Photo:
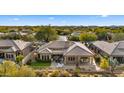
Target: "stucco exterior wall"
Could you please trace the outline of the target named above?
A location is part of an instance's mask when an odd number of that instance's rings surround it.
[[[22,50],[22,54],[25,56],[31,52],[32,48],[29,46],[27,47],[26,48]]]

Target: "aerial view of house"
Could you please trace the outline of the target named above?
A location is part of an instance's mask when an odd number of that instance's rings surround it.
[[[95,77],[115,76],[117,77],[124,76],[124,27],[122,23],[121,26],[115,25],[112,23],[108,23],[110,22],[110,18],[116,21],[120,17],[124,20],[124,16],[108,16],[104,18],[109,21],[104,21],[102,16],[99,15],[95,16],[75,16],[66,16],[62,15],[56,16],[49,15],[43,16],[39,15],[35,16],[30,16],[18,16],[19,18],[15,20],[15,16],[1,16],[0,17],[0,24],[0,76],[4,76],[31,77],[37,76],[38,77],[90,77],[88,76]],[[6,22],[7,18],[12,18],[13,21],[9,22],[9,26]],[[42,19],[42,22],[36,21]],[[92,21],[87,19],[92,18]],[[64,23],[63,20],[67,20]],[[5,24],[2,24],[4,20]],[[102,25],[99,25],[100,21]],[[87,21],[85,24],[84,20]],[[97,19],[99,22],[96,22]],[[14,25],[10,24],[13,23]],[[20,20],[23,19],[23,21]],[[20,22],[20,24],[17,23]],[[28,22],[27,20],[28,17]]]
[[[91,63],[92,65],[93,61],[94,55],[84,44],[78,42],[68,41],[52,41],[50,42],[45,45],[44,45],[37,50],[38,56],[39,59],[44,60],[50,60],[60,63],[73,65],[76,64],[83,65],[85,63]]]

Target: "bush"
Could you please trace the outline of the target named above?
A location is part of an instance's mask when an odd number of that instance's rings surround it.
[[[80,68],[76,68],[74,71],[73,76],[75,77],[79,77],[80,76],[80,72],[81,72]]]
[[[114,35],[112,39],[114,41],[120,41],[124,40],[124,33],[118,33],[114,34]]]
[[[30,68],[27,66],[21,66],[18,71],[18,72],[17,76],[26,77],[32,77],[36,76],[36,75],[35,71],[31,68]]]
[[[13,61],[5,61],[1,64],[0,65],[0,75],[3,76],[16,76],[18,72],[18,69],[16,65]]]
[[[109,67],[109,63],[107,59],[103,58],[102,58],[100,63],[100,67],[105,70],[107,70]]]
[[[80,35],[79,40],[83,42],[89,42],[97,40],[97,36],[95,34],[87,33],[83,33],[81,34]]]
[[[16,58],[16,62],[21,64],[22,61],[24,57],[23,55],[18,55]]]
[[[38,71],[36,72],[37,76],[44,77],[70,77],[72,75],[67,71],[62,69],[58,69],[50,70],[46,69],[42,71]]]
[[[61,73],[61,77],[70,77],[71,75],[68,71],[64,70],[62,70]]]
[[[79,36],[71,36],[70,35],[69,40],[74,41],[79,41]]]
[[[16,64],[14,63],[16,62],[10,61],[5,61],[1,64],[0,65],[0,76],[6,76],[13,77],[11,76],[15,77],[19,76],[20,77],[25,77],[23,76],[28,77],[36,76],[35,71],[31,68],[30,68],[27,66],[22,66],[24,65],[20,66]]]
[[[48,74],[48,76],[53,77],[59,77],[60,75],[60,71],[58,70],[54,70],[53,72]]]

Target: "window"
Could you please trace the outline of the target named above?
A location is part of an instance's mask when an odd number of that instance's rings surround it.
[[[41,57],[42,61],[44,58],[43,54]]]
[[[75,61],[75,57],[68,57],[68,61]]]
[[[49,55],[47,55],[47,60],[49,60]]]
[[[82,62],[89,62],[89,58],[87,57],[83,57],[81,58]]]
[[[11,54],[6,54],[6,58],[13,58],[14,56],[14,55],[10,53]]]
[[[12,53],[11,56],[12,59],[14,57]]]
[[[8,49],[10,47],[0,47],[0,49]]]
[[[49,55],[42,55],[42,60],[49,60]]]
[[[6,58],[8,58],[8,54],[6,54]]]

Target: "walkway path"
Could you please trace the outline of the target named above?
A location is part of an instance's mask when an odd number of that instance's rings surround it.
[[[95,59],[93,59],[93,65],[95,66],[96,70],[96,71],[100,71],[101,70],[100,67],[97,66],[95,62]]]
[[[29,60],[33,59],[33,55],[35,51],[35,50],[31,52],[26,56],[25,56],[23,60],[22,59],[22,64],[26,64]]]

